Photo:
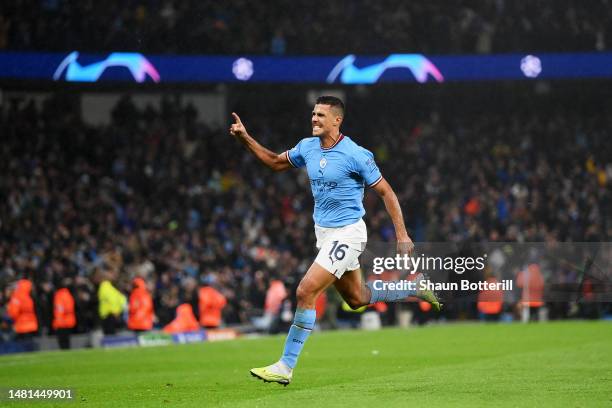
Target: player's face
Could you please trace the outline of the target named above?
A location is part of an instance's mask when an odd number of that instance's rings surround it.
[[[312,112],[311,125],[312,123],[312,136],[320,136],[334,133],[335,130],[339,128],[342,119],[330,105],[316,104]]]

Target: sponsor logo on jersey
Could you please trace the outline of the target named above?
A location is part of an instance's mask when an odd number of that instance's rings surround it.
[[[328,192],[336,188],[338,183],[334,181],[326,181],[322,179],[312,179],[310,182],[313,189],[317,189],[321,192]]]

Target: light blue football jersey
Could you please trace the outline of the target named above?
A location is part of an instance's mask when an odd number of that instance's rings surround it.
[[[306,166],[314,199],[314,211],[313,218],[316,225],[323,227],[339,227],[355,223],[364,216],[365,210],[362,204],[365,186],[371,187],[382,181],[382,176],[374,160],[374,156],[371,152],[357,144],[347,136],[341,134],[336,143],[328,148],[322,148],[318,137],[303,138],[294,148],[286,152],[290,164],[297,168]]]

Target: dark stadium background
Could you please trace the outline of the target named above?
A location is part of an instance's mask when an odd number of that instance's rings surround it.
[[[87,334],[100,327],[97,309],[97,285],[110,275],[116,287],[128,295],[134,275],[144,275],[151,286],[160,327],[173,320],[176,305],[189,302],[197,313],[197,287],[212,283],[229,299],[223,315],[226,326],[248,328],[253,317],[261,315],[270,279],[281,279],[291,292],[315,255],[311,197],[307,180],[297,171],[275,174],[260,166],[228,133],[231,111],[238,112],[252,135],[270,149],[281,153],[308,135],[312,96],[332,90],[343,94],[348,109],[343,131],[374,152],[382,172],[397,191],[412,236],[416,241],[603,242],[611,240],[612,90],[609,80],[506,81],[348,86],[320,84],[77,84],[3,79],[0,83],[0,309],[2,316],[15,281],[23,277],[34,281],[33,296],[39,321],[38,339],[51,335],[52,295],[64,277],[71,277],[77,312],[76,333]],[[421,52],[429,54],[469,54],[610,51],[612,44],[612,8],[608,1],[445,1],[411,2],[389,7],[382,2],[329,1],[325,7],[297,0],[289,8],[281,2],[149,1],[29,1],[0,4],[0,51],[108,52],[117,50],[159,54],[304,55],[384,54],[394,52]],[[393,229],[380,200],[369,192],[365,199],[370,241],[390,241]],[[593,308],[563,309],[554,318],[603,317],[610,314],[610,304],[598,303]],[[475,304],[460,315],[438,315],[434,319],[478,319]],[[13,339],[10,320],[2,320],[0,342]],[[466,214],[465,205],[473,199],[479,202],[478,214]],[[104,103],[111,113],[106,120],[96,104]],[[257,248],[265,250],[263,258],[252,255]],[[512,317],[515,305],[505,305]]]

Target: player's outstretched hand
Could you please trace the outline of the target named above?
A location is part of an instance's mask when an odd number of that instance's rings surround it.
[[[405,238],[407,239],[398,240],[397,245],[397,250],[398,254],[412,256],[414,251],[414,244],[410,237]]]
[[[234,123],[230,126],[229,131],[232,136],[239,138],[243,138],[247,133],[246,129],[242,122],[240,118],[236,113],[232,112],[232,115],[234,119]]]

